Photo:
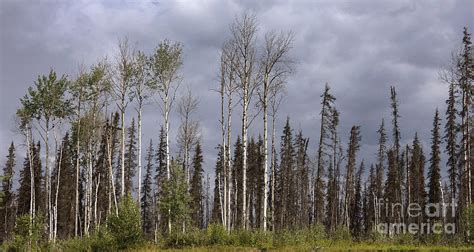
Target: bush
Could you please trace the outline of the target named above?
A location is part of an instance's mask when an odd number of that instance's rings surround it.
[[[227,245],[229,242],[229,235],[225,228],[222,225],[218,224],[213,224],[209,225],[206,231],[207,240],[207,244],[210,245]]]
[[[341,225],[339,225],[334,232],[331,233],[330,238],[335,241],[352,241],[352,238],[350,230],[349,231],[348,227]]]
[[[118,215],[111,213],[108,217],[107,224],[108,230],[119,250],[127,248],[132,247],[142,242],[142,231],[140,221],[141,220],[140,211],[136,203],[130,195],[127,195],[120,200],[118,207]],[[103,235],[107,235],[107,232],[101,234]]]
[[[411,234],[407,232],[407,233],[398,234],[393,237],[394,241],[399,245],[412,245],[416,243],[416,238]]]
[[[469,232],[470,234],[474,234],[474,204],[472,204],[463,210],[462,219],[461,225],[465,228],[465,230]],[[472,238],[467,242],[472,243]]]
[[[28,214],[24,215],[17,216],[16,222],[16,226],[14,230],[13,237],[11,245],[9,245],[11,249],[18,250],[26,250],[28,247],[32,250],[39,248],[41,239],[42,238],[43,218],[41,214],[36,215],[33,221],[33,226],[31,226],[32,220],[31,216]],[[30,231],[30,226],[31,228],[31,234]]]
[[[117,249],[117,247],[123,248],[131,246],[135,244],[134,242],[129,243],[131,244],[121,243],[117,241],[117,237],[113,236],[109,230],[107,228],[103,227],[99,227],[99,229],[95,232],[86,240],[89,244],[90,247],[92,251],[113,251]],[[136,241],[139,242],[139,240]]]
[[[315,224],[317,225],[312,226],[306,230],[303,231],[305,236],[306,242],[312,245],[323,240],[327,238],[326,235],[325,228],[324,226],[320,224]]]

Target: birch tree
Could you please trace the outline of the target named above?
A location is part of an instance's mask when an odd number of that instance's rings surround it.
[[[118,41],[118,53],[116,56],[116,61],[114,66],[111,70],[113,71],[111,81],[112,79],[113,88],[112,90],[116,100],[116,104],[121,114],[121,166],[121,196],[123,197],[125,193],[125,133],[125,115],[127,106],[132,99],[132,92],[131,94],[134,65],[133,52],[128,43],[128,39],[126,38]]]
[[[142,52],[140,51],[135,55],[132,79],[133,91],[135,99],[137,103],[136,110],[138,115],[137,116],[138,151],[138,155],[137,159],[138,163],[138,200],[142,199],[141,198],[142,186],[141,180],[142,182],[142,114],[143,108],[147,101],[151,96],[152,90],[149,84],[148,77],[147,56]]]
[[[285,90],[284,87],[283,82],[279,82],[279,85],[274,85],[272,89],[270,89],[269,101],[270,107],[271,124],[272,129],[271,138],[271,197],[271,202],[270,206],[271,212],[270,214],[271,218],[271,223],[272,231],[276,230],[275,229],[275,198],[276,182],[275,184],[276,176],[276,165],[277,167],[276,160],[276,147],[275,143],[276,131],[276,121],[277,113],[279,109],[281,102],[283,98],[283,94]]]
[[[255,83],[255,75],[256,48],[255,44],[256,40],[257,25],[255,16],[245,13],[240,19],[236,19],[234,23],[231,26],[232,40],[235,45],[237,53],[233,65],[236,72],[236,76],[239,81],[239,94],[241,99],[242,111],[242,133],[243,155],[242,178],[242,198],[240,202],[242,205],[241,227],[245,229],[247,226],[248,215],[246,194],[247,188],[247,160],[248,128],[252,120],[250,120],[249,111],[252,97],[256,86]]]
[[[67,79],[64,75],[58,79],[56,74],[52,69],[47,76],[45,75],[39,76],[35,84],[35,89],[31,88],[28,89],[28,93],[22,101],[23,105],[31,109],[29,115],[33,116],[36,120],[35,126],[38,133],[45,144],[45,178],[46,200],[46,218],[48,230],[48,237],[50,241],[53,237],[53,222],[51,190],[50,155],[50,133],[58,122],[69,114],[71,110],[70,106],[70,102],[66,97],[66,92],[69,81]]]
[[[199,125],[198,121],[192,119],[192,114],[197,111],[199,101],[197,97],[192,94],[191,89],[188,88],[179,101],[177,105],[177,111],[180,116],[181,120],[181,124],[178,130],[177,142],[180,148],[180,152],[183,156],[183,160],[185,172],[186,181],[189,187],[190,185],[190,181],[191,177],[190,170],[190,153],[199,140],[200,137],[199,132]]]
[[[221,51],[220,66],[220,88],[218,92],[220,94],[221,102],[221,116],[220,120],[221,128],[221,148],[223,148],[224,155],[222,160],[223,174],[222,178],[223,182],[223,205],[222,209],[223,223],[229,231],[230,230],[231,224],[231,197],[232,185],[231,160],[231,143],[232,113],[236,103],[234,99],[234,96],[237,91],[238,86],[235,80],[235,70],[232,62],[235,60],[236,52],[235,44],[231,41],[227,41],[222,47]]]
[[[30,169],[30,204],[29,208],[30,222],[30,227],[34,226],[36,204],[35,185],[35,175],[33,167],[33,148],[34,150],[32,135],[31,122],[33,118],[33,105],[30,99],[29,100],[27,95],[24,98],[20,99],[22,106],[21,108],[17,110],[16,114],[19,120],[19,127],[25,137],[27,153],[27,158]],[[31,234],[31,227],[29,230],[29,234]]]
[[[177,42],[171,42],[167,40],[163,40],[155,50],[153,55],[149,59],[149,64],[151,79],[150,85],[155,90],[157,90],[160,102],[160,110],[164,120],[164,128],[166,147],[166,175],[168,181],[170,177],[169,128],[169,118],[172,106],[176,96],[176,92],[181,82],[181,78],[179,71],[182,65],[182,45]],[[168,217],[168,229],[171,233],[171,221]]]
[[[288,55],[293,37],[293,33],[283,33],[277,34],[273,32],[265,34],[265,39],[264,52],[260,60],[260,78],[262,78],[261,83],[258,87],[259,104],[262,108],[263,116],[263,140],[264,158],[263,191],[262,218],[260,222],[264,231],[268,230],[267,229],[268,177],[268,115],[269,97],[271,94],[271,89],[279,88],[279,85],[291,71],[291,62],[288,57]]]

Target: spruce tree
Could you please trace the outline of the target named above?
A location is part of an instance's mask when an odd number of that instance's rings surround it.
[[[354,199],[351,206],[351,214],[352,214],[351,218],[350,229],[352,233],[353,237],[360,238],[362,234],[363,230],[363,219],[364,215],[363,210],[363,199],[362,176],[365,168],[364,161],[362,161],[358,170],[356,174],[355,182]]]
[[[214,192],[213,207],[212,211],[211,222],[216,223],[222,223],[222,199],[221,195],[222,191],[221,190],[220,179],[222,175],[223,170],[222,163],[224,152],[223,154],[223,149],[220,145],[216,148],[219,150],[217,159],[215,167],[215,175]]]
[[[126,145],[125,160],[125,194],[131,194],[134,189],[133,186],[133,178],[135,175],[137,167],[137,143],[136,134],[135,121],[133,117],[132,120],[131,125],[128,129],[128,141]]]
[[[377,180],[375,168],[373,164],[370,166],[368,180],[368,185],[365,189],[365,205],[364,209],[365,217],[365,232],[370,233],[375,226],[376,222],[376,214],[378,210],[376,202],[376,196]]]
[[[472,191],[472,186],[474,182],[472,178],[471,155],[471,123],[472,97],[472,83],[474,80],[474,62],[473,58],[471,36],[466,27],[464,27],[463,36],[463,47],[458,59],[456,68],[457,80],[461,94],[461,108],[459,112],[461,119],[460,129],[461,133],[460,157],[459,162],[462,168],[460,186],[460,194],[459,198],[460,200],[459,204],[461,208],[472,203],[473,194]]]
[[[295,152],[293,142],[292,130],[290,125],[289,118],[287,118],[281,139],[280,163],[279,170],[277,177],[277,184],[276,205],[280,207],[275,209],[277,227],[282,228],[289,228],[294,226],[294,212],[295,196],[292,192],[292,188],[294,185],[294,166]],[[319,199],[324,201],[324,198]]]
[[[16,164],[15,157],[15,149],[14,144],[12,141],[8,150],[7,160],[3,169],[3,173],[1,177],[1,185],[0,212],[0,241],[2,241],[10,235],[12,230],[13,230],[15,217],[14,200],[13,185],[13,181],[14,169]]]
[[[204,228],[204,223],[203,192],[203,166],[202,168],[203,159],[201,147],[200,142],[197,142],[195,149],[194,157],[192,161],[193,173],[190,192],[191,196],[191,219],[194,225],[199,228]]]
[[[156,186],[155,198],[158,204],[162,198],[163,185],[167,178],[167,162],[166,149],[167,151],[166,144],[166,134],[162,125],[159,134],[159,142],[155,154],[155,175],[154,179]],[[166,220],[161,214],[161,212],[156,209],[155,217],[157,222],[156,226],[160,228],[161,230],[166,231]]]
[[[430,159],[430,165],[428,173],[428,180],[429,178],[428,186],[429,190],[428,197],[428,203],[440,203],[442,199],[441,198],[441,186],[440,163],[440,134],[439,130],[440,124],[440,120],[438,110],[436,110],[433,123],[432,136],[431,140],[432,140]]]
[[[38,142],[37,145],[32,144],[31,149],[33,160],[34,185],[35,201],[35,208],[36,212],[44,212],[45,208],[44,188],[42,172],[42,167],[40,157],[40,142]],[[30,199],[31,195],[30,190],[30,168],[31,170],[30,163],[28,157],[25,158],[23,169],[20,172],[20,177],[18,193],[18,207],[17,214],[20,215],[29,214],[30,210]]]
[[[451,198],[455,199],[457,195],[458,168],[457,164],[458,160],[458,149],[457,138],[458,128],[456,120],[457,115],[455,89],[455,83],[451,82],[449,85],[449,93],[448,98],[446,101],[447,106],[446,115],[446,119],[444,140],[446,144],[445,148],[445,152],[448,157],[446,164],[448,168],[449,179],[450,185],[450,190]]]
[[[322,100],[321,104],[322,106],[320,114],[321,116],[320,131],[318,148],[317,153],[317,166],[315,182],[314,187],[314,200],[313,204],[314,212],[313,214],[315,223],[322,223],[324,216],[324,193],[325,184],[323,179],[325,172],[325,167],[329,164],[325,158],[329,155],[329,151],[327,148],[331,139],[331,132],[330,126],[332,122],[332,112],[336,98],[330,93],[330,88],[328,84],[326,84],[324,93],[321,96]]]
[[[300,227],[306,227],[309,223],[309,212],[310,208],[309,201],[309,170],[307,150],[308,149],[309,139],[304,137],[301,129],[296,136],[295,142],[296,156],[296,183],[294,183],[297,192],[296,197],[296,215],[298,219],[297,222]]]
[[[158,195],[160,193],[161,189],[160,189],[162,184],[166,178],[166,137],[165,132],[163,127],[162,125],[159,134],[159,142],[157,147],[156,150],[155,156],[156,160],[155,181],[157,188]]]
[[[410,186],[411,203],[416,203],[424,210],[426,196],[424,174],[425,158],[422,147],[417,134],[415,136],[412,146],[412,157],[409,168],[410,182],[411,188]],[[423,217],[421,214],[420,216],[412,218],[412,221],[416,223],[421,224]]]
[[[395,202],[402,203],[402,196],[404,179],[403,178],[404,170],[400,163],[400,151],[401,147],[400,146],[401,136],[400,129],[398,121],[400,117],[398,105],[397,95],[395,87],[390,87],[391,94],[390,98],[391,102],[392,116],[392,126],[393,148],[393,156],[394,154],[393,164],[396,172],[395,181],[390,181],[395,184],[399,187],[395,194],[396,198]],[[401,208],[397,208],[396,216],[400,222],[402,217]]]
[[[73,161],[73,149],[70,140],[69,133],[66,133],[64,137],[60,148],[57,154],[57,162],[53,170],[52,183],[54,208],[57,208],[57,234],[59,238],[63,239],[74,236],[74,226],[70,224],[74,222],[74,205],[70,202],[74,202],[75,194],[75,187],[73,186],[75,182],[75,167]],[[56,196],[57,198],[57,205],[56,202]]]
[[[171,232],[185,232],[184,226],[185,228],[189,222],[190,211],[189,206],[191,198],[190,197],[184,171],[180,160],[171,160],[170,178],[163,183],[163,188],[162,197],[159,203],[161,214],[167,222],[171,224]]]
[[[382,202],[390,204],[388,205],[399,203],[397,197],[399,188],[398,184],[393,182],[398,180],[398,175],[396,163],[396,158],[395,151],[391,147],[387,152],[388,159],[387,176],[385,183],[384,194],[384,198],[386,202]],[[395,213],[390,212],[393,210],[384,208],[381,212],[381,220],[389,224],[395,222]],[[387,215],[385,211],[390,211]]]
[[[152,140],[150,138],[150,143],[147,151],[146,160],[146,168],[145,177],[142,184],[141,206],[142,228],[143,231],[146,236],[151,236],[153,233],[153,229],[154,225],[153,220],[154,220],[153,215],[153,180],[152,182],[153,176],[154,152]]]
[[[384,119],[382,119],[380,126],[377,132],[379,134],[378,143],[378,148],[377,157],[378,163],[376,164],[375,181],[375,188],[374,188],[376,195],[379,199],[383,197],[383,187],[384,171],[385,163],[387,152],[386,145],[387,137],[385,132]]]
[[[356,190],[355,185],[357,177],[356,176],[356,172],[357,152],[359,151],[361,138],[360,133],[360,126],[352,126],[350,133],[349,144],[347,158],[348,159],[346,172],[345,191],[344,208],[343,210],[344,214],[344,218],[343,222],[346,226],[350,227],[354,213],[354,208],[352,207],[355,203],[356,197]]]
[[[239,227],[240,225],[242,210],[241,204],[238,204],[238,200],[242,198],[241,193],[242,195],[242,172],[241,172],[243,165],[243,146],[239,135],[234,146],[234,150],[232,166],[233,189],[233,192],[231,193],[232,211],[234,214],[232,222],[234,226]]]

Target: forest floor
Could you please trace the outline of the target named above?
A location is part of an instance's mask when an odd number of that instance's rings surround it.
[[[303,246],[293,246],[277,248],[267,248],[263,249],[261,248],[243,247],[221,246],[197,247],[192,247],[176,249],[165,249],[157,247],[149,247],[133,250],[136,251],[178,251],[201,252],[208,252],[221,251],[226,252],[249,251],[337,251],[402,251],[474,251],[474,246],[461,246],[457,247],[432,245],[405,245],[383,244],[352,243],[351,243],[349,244],[335,244],[328,246],[317,246],[313,247]]]

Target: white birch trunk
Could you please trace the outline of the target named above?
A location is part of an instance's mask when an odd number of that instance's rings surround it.
[[[142,171],[142,123],[142,105],[140,101],[138,112],[138,197],[137,201],[140,202],[141,198],[141,193],[142,187],[141,189]],[[140,207],[141,209],[141,205],[140,203]]]
[[[58,213],[57,215],[58,205],[58,198],[60,183],[61,167],[63,151],[63,144],[61,144],[59,161],[58,164],[58,170],[57,179],[56,184],[57,182],[55,195],[54,220],[54,225],[53,242],[57,241],[56,240],[57,234],[57,221]]]
[[[121,197],[123,197],[125,193],[125,161],[124,163],[125,155],[125,111],[124,102],[122,99],[121,116]]]
[[[228,171],[227,175],[228,177],[227,181],[228,183],[227,198],[227,230],[230,231],[231,229],[231,192],[233,188],[232,182],[231,163],[231,130],[232,108],[232,95],[230,94],[228,98],[228,103],[227,134],[227,162]]]
[[[267,231],[267,210],[268,178],[268,172],[267,174],[268,168],[268,132],[267,111],[268,99],[267,95],[268,91],[268,74],[265,78],[264,82],[263,101],[263,121],[264,127],[263,125],[264,156],[264,172],[263,176],[264,178],[264,182],[263,188],[264,186],[263,195],[263,212],[262,217],[263,231]]]
[[[34,167],[33,161],[32,144],[31,135],[32,135],[30,126],[29,123],[26,127],[26,131],[27,151],[30,168],[30,216],[31,216],[30,220],[30,224],[29,233],[31,237],[32,231],[31,226],[32,228],[34,223],[35,217],[35,183],[34,178],[35,180]]]
[[[243,229],[246,229],[247,225],[246,226],[247,218],[247,206],[246,191],[247,173],[246,175],[247,167],[247,132],[248,116],[247,112],[248,108],[248,91],[249,93],[248,86],[244,87],[243,94],[244,92],[243,101],[242,132],[243,153],[242,178],[242,222],[241,224]],[[248,81],[250,80],[245,80]]]
[[[271,145],[272,151],[271,149],[272,155],[272,161],[271,159],[272,165],[271,163],[272,168],[271,191],[271,207],[272,211],[271,213],[272,219],[271,217],[272,223],[272,231],[275,231],[275,185],[276,172],[275,170],[276,166],[276,162],[275,135],[275,112],[274,110],[272,117],[272,136]]]
[[[222,223],[224,227],[227,227],[227,199],[227,174],[226,149],[225,132],[224,109],[224,102],[225,104],[224,97],[225,88],[224,77],[224,66],[221,71],[222,71],[221,88],[220,92],[221,96],[221,145],[223,158],[222,161],[222,170],[223,176],[219,176],[223,178],[223,201],[221,201],[221,207]],[[220,200],[222,200],[221,195],[220,196]],[[220,183],[220,177],[219,180]],[[220,189],[220,184],[219,187]]]
[[[53,226],[52,220],[51,187],[51,177],[49,163],[49,156],[50,158],[49,151],[49,121],[47,118],[45,127],[46,131],[45,137],[46,157],[45,163],[46,183],[46,191],[47,195],[46,200],[47,208],[47,212],[48,234],[48,240],[51,241],[53,237],[52,238],[53,229],[52,231]]]

